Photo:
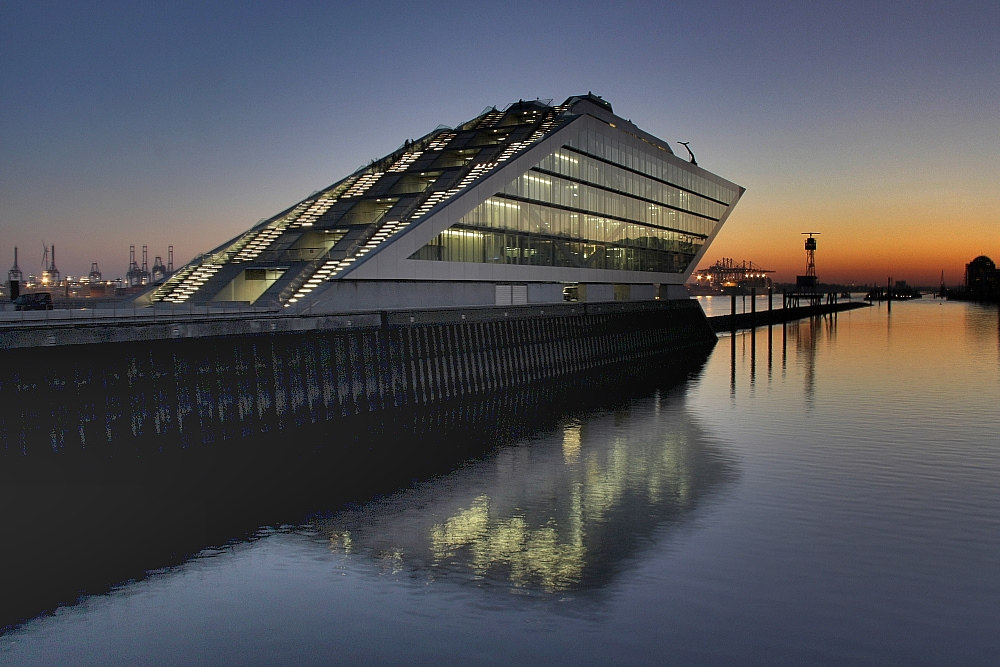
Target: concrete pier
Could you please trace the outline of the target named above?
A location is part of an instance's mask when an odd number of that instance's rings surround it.
[[[163,318],[80,321],[3,327],[0,331],[0,452],[7,457],[40,457],[69,452],[116,455],[182,449],[281,431],[293,427],[405,407],[429,406],[576,374],[606,374],[693,346],[714,344],[715,335],[696,301],[680,300],[398,311],[316,316],[270,314]]]

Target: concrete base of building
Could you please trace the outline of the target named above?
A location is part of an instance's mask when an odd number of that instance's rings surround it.
[[[683,285],[589,283],[552,283],[536,282],[516,283],[480,281],[399,281],[344,280],[325,283],[294,307],[300,312],[328,313],[416,308],[438,308],[566,303],[571,302],[594,303],[620,301],[643,301],[689,299],[689,294]]]

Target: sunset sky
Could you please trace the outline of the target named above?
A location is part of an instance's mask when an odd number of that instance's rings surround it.
[[[993,2],[685,3],[585,2],[357,2],[0,2],[0,270],[8,269],[17,244],[23,271],[39,272],[43,242],[55,245],[62,274],[85,274],[96,260],[107,278],[125,275],[129,244],[149,246],[151,260],[173,244],[177,266],[415,137],[475,117],[484,107],[537,97],[556,100],[591,91],[608,99],[617,113],[670,143],[689,140],[702,166],[748,189],[704,263],[723,257],[752,260],[786,282],[805,270],[801,231],[820,231],[817,271],[823,282],[884,282],[888,276],[918,284],[959,283],[967,261],[982,253],[1000,261],[998,166],[1000,161],[1000,4]]]

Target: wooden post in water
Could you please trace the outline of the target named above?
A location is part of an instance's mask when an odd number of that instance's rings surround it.
[[[736,323],[736,316],[737,312],[736,303],[737,303],[735,291],[731,295],[731,328],[734,332],[737,328]]]
[[[755,326],[756,322],[756,287],[751,287],[751,326]]]
[[[786,370],[787,366],[787,332],[788,324],[786,320],[783,320],[782,324],[783,328],[782,335],[782,371]]]
[[[767,288],[768,292],[768,308],[769,314],[773,309],[773,286],[770,286]]]
[[[767,343],[767,367],[768,379],[771,380],[772,366],[773,326],[773,324],[769,321],[767,325],[768,326]]]
[[[733,335],[730,336],[730,363],[731,367],[730,372],[730,392],[731,396],[735,396],[736,386],[736,347],[735,324],[733,326]],[[735,293],[733,296],[733,302],[735,305]],[[733,320],[735,323],[735,311],[733,314]]]

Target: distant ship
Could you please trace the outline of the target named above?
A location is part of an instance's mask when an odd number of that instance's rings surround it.
[[[886,299],[899,300],[908,300],[918,298],[922,298],[922,294],[904,281],[896,281],[892,288],[873,288],[867,292],[865,299],[871,301],[888,300]]]

